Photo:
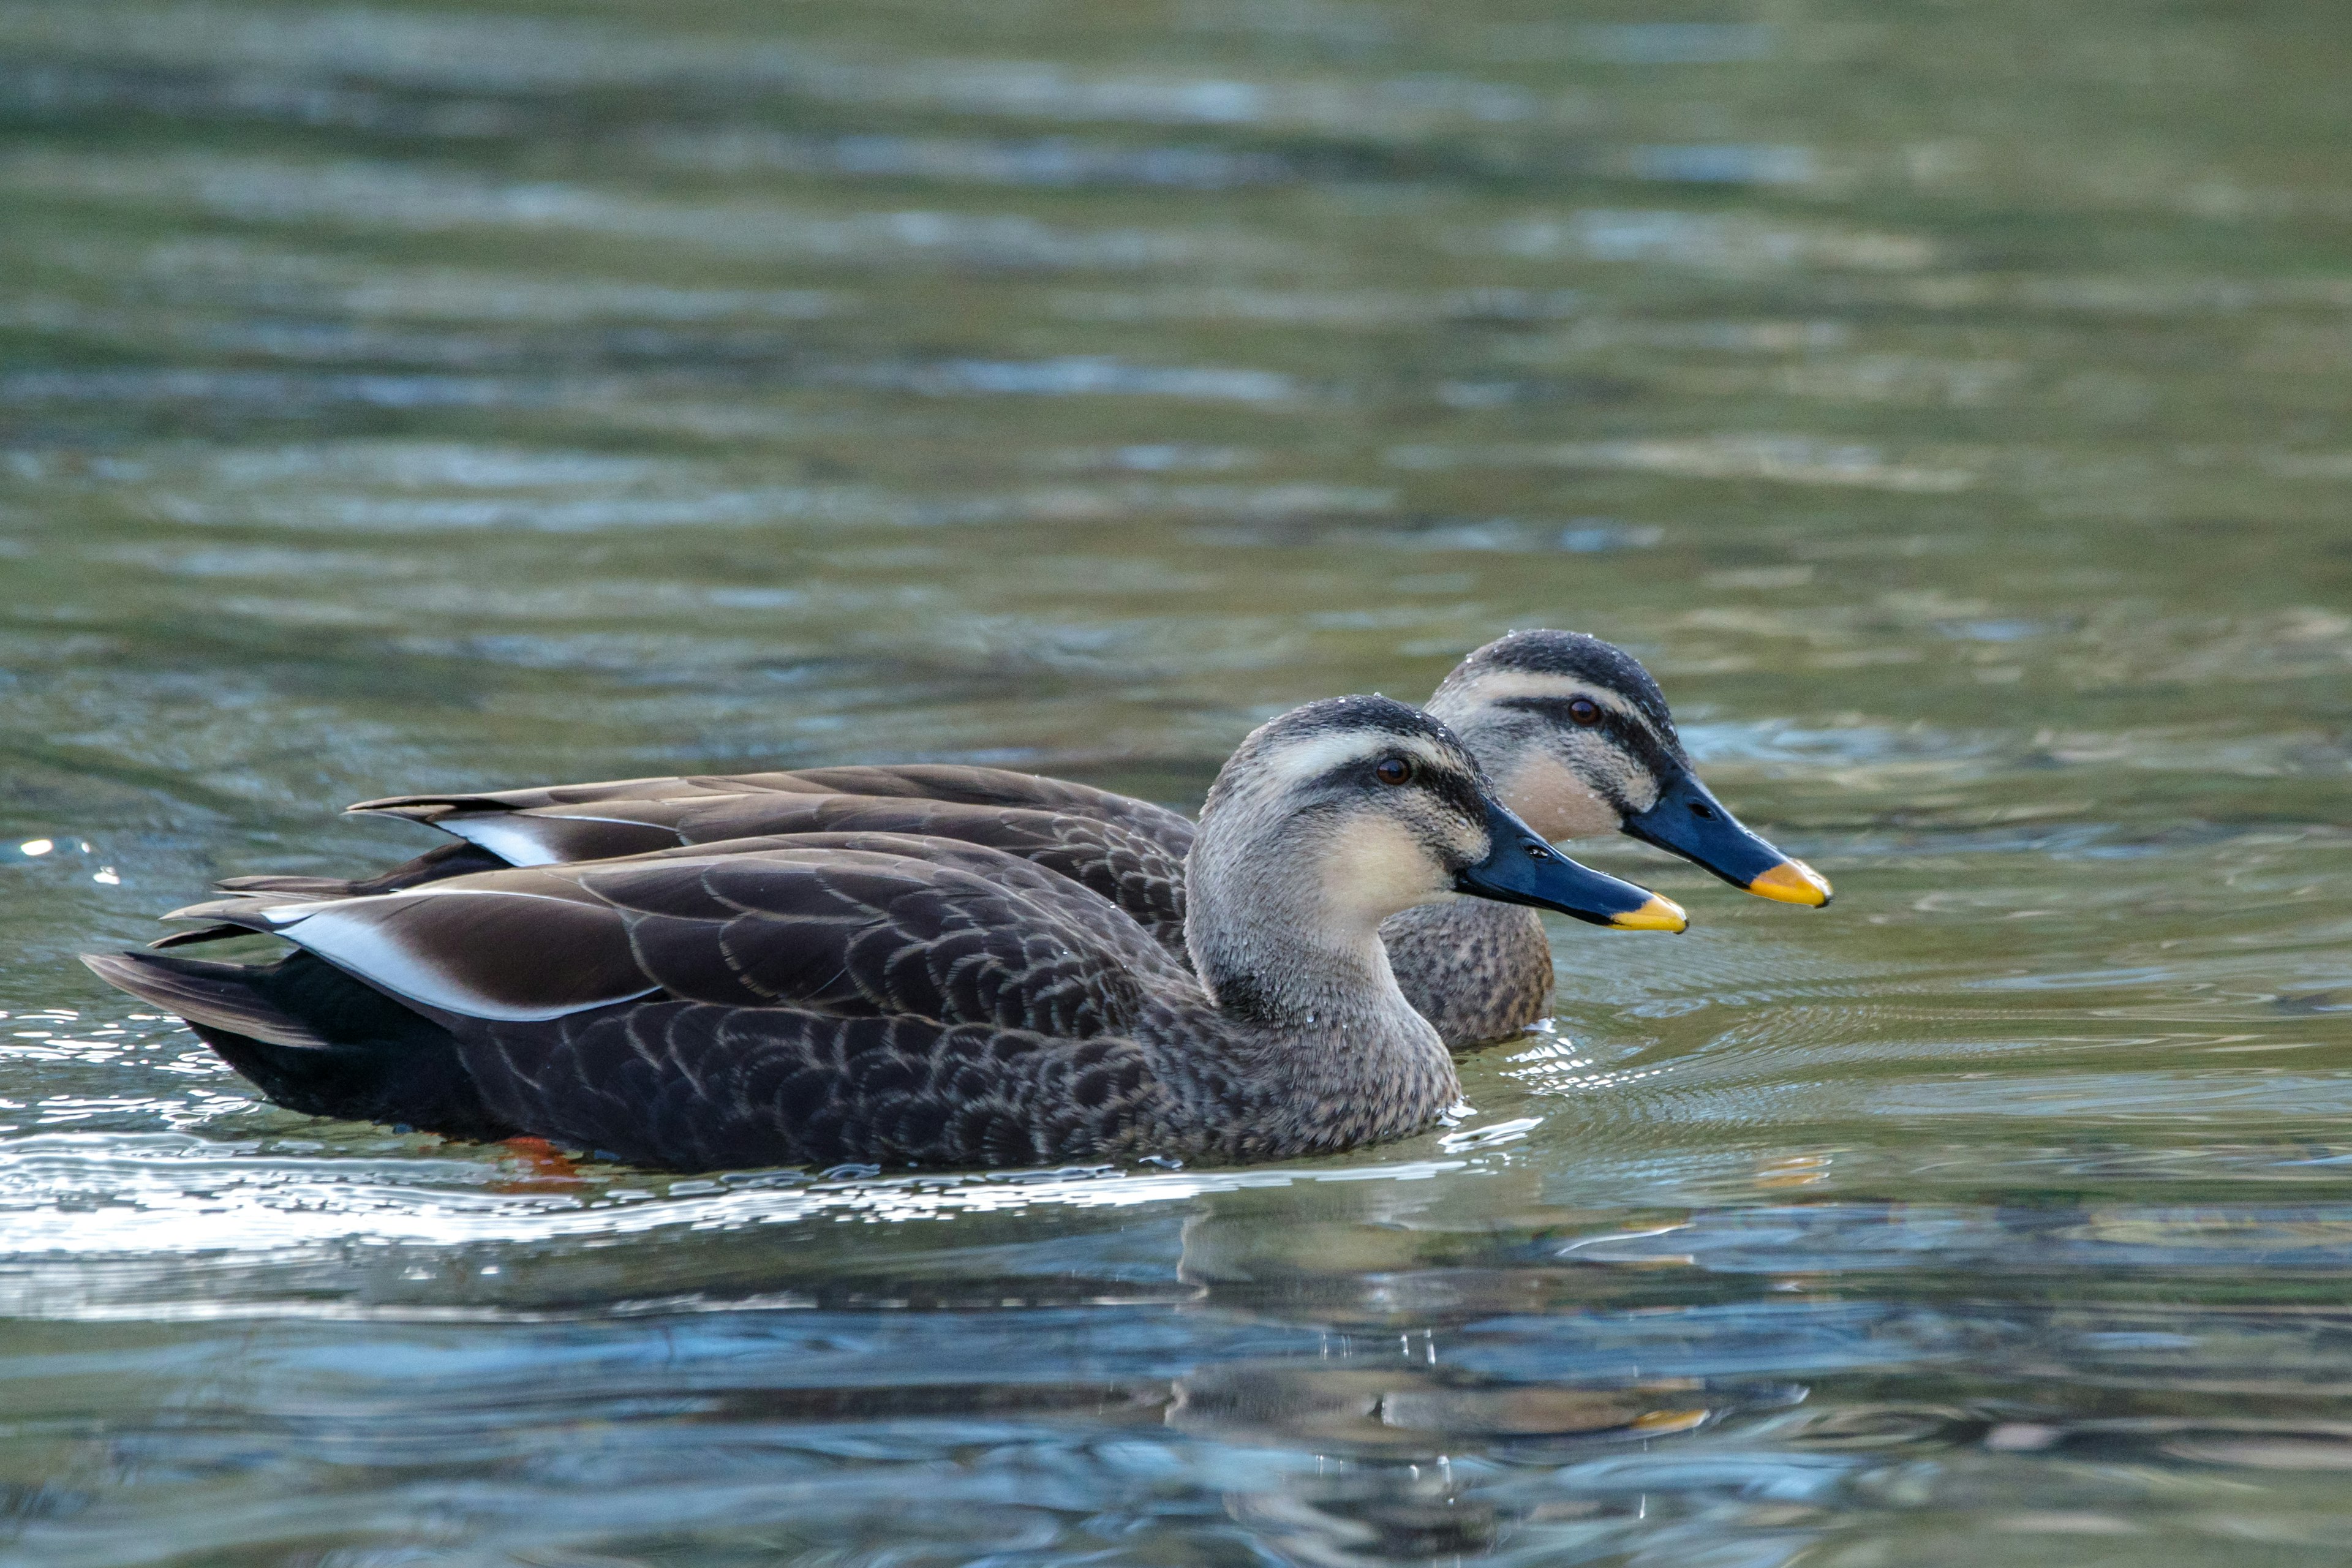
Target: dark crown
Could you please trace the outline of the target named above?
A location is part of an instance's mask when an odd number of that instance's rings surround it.
[[[1498,669],[1570,678],[1622,695],[1667,736],[1675,734],[1672,717],[1662,691],[1645,668],[1622,647],[1586,634],[1559,630],[1539,629],[1512,632],[1472,652],[1445,681],[1448,686]]]

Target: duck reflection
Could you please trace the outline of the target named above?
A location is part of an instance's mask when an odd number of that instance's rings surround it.
[[[1334,1182],[1309,1190],[1240,1191],[1208,1194],[1183,1224],[1177,1274],[1200,1307],[1358,1335],[1439,1329],[1495,1318],[1685,1305],[1746,1289],[1675,1268],[1591,1266],[1576,1247],[1598,1237],[1677,1229],[1691,1219],[1691,1210],[1584,1210],[1547,1202],[1533,1170],[1505,1166],[1484,1171],[1475,1187],[1441,1182]]]
[[[1423,1563],[1486,1555],[1507,1538],[1509,1524],[1494,1502],[1458,1487],[1449,1469],[1430,1473],[1386,1469],[1377,1472],[1309,1478],[1296,1489],[1230,1495],[1226,1513],[1276,1559],[1307,1568],[1366,1568],[1381,1563]]]
[[[1560,1473],[1657,1462],[1659,1443],[1697,1433],[1732,1413],[1791,1401],[1790,1389],[1713,1388],[1681,1379],[1617,1386],[1512,1382],[1437,1366],[1409,1364],[1400,1356],[1235,1360],[1202,1365],[1166,1382],[958,1384],[763,1391],[705,1404],[698,1419],[724,1428],[766,1430],[772,1442],[802,1442],[777,1428],[804,1428],[832,1447],[853,1427],[861,1450],[921,1443],[920,1432],[952,1425],[966,1443],[1033,1454],[1042,1446],[1069,1452],[1139,1452],[1132,1439],[1157,1426],[1181,1441],[1150,1467],[1189,1479],[1147,1511],[1220,1510],[1268,1561],[1317,1568],[1370,1568],[1480,1556],[1566,1522],[1606,1533],[1643,1527],[1649,1502],[1645,1479],[1596,1475],[1590,1488],[1562,1489]],[[1124,1431],[1129,1436],[1101,1449],[1097,1438]]]
[[[1491,1169],[1472,1215],[1445,1183],[1334,1183],[1314,1190],[1209,1194],[1184,1223],[1177,1276],[1194,1291],[1186,1310],[1320,1333],[1320,1355],[1219,1361],[1175,1378],[1161,1416],[1167,1428],[1214,1444],[1285,1453],[1222,1494],[1225,1513],[1265,1554],[1307,1568],[1361,1568],[1509,1553],[1538,1537],[1610,1539],[1652,1527],[1647,1485],[1613,1472],[1625,1464],[1645,1476],[1668,1447],[1743,1414],[1781,1410],[1804,1401],[1804,1385],[1757,1380],[1541,1374],[1537,1364],[1493,1366],[1494,1339],[1551,1338],[1549,1329],[1712,1298],[1716,1287],[1678,1268],[1671,1287],[1655,1268],[1563,1266],[1561,1238],[1625,1224],[1624,1211],[1591,1216],[1546,1202],[1531,1172]],[[1562,1489],[1554,1478],[1591,1471],[1591,1488]]]
[[[1213,1443],[1292,1451],[1292,1462],[1269,1464],[1245,1487],[1229,1487],[1221,1496],[1225,1513],[1275,1559],[1315,1568],[1355,1568],[1459,1559],[1502,1550],[1527,1533],[1569,1524],[1586,1531],[1642,1526],[1647,1503],[1643,1488],[1601,1480],[1595,1495],[1573,1496],[1549,1481],[1563,1473],[1606,1467],[1612,1452],[1642,1464],[1658,1441],[1696,1433],[1738,1410],[1793,1403],[1803,1391],[1786,1387],[1720,1389],[1681,1379],[1612,1387],[1503,1381],[1443,1366],[1294,1361],[1224,1362],[1177,1378],[1162,1418],[1170,1428]]]
[[[1601,1436],[1640,1439],[1697,1430],[1713,1415],[1696,1384],[1682,1381],[1613,1389],[1506,1383],[1440,1368],[1291,1362],[1238,1362],[1206,1367],[1175,1381],[1164,1419],[1174,1429],[1226,1442],[1297,1448],[1339,1457],[1439,1461],[1452,1455]]]

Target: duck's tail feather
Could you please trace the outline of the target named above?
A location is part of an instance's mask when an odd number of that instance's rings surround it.
[[[215,884],[222,892],[262,894],[307,899],[368,896],[399,890],[451,877],[507,868],[510,862],[472,843],[461,840],[441,846],[372,876],[350,879],[289,875],[260,875],[226,879]]]
[[[290,875],[253,875],[218,879],[214,885],[219,891],[247,894],[273,893],[305,898],[354,897],[357,884],[363,879]]]
[[[142,952],[82,954],[82,962],[107,983],[187,1022],[204,1041],[273,1102],[307,1114],[409,1126],[458,1138],[496,1140],[520,1131],[491,1113],[464,1065],[457,1041],[447,1031],[305,952],[268,965],[246,965]]]
[[[299,1049],[327,1049],[331,1043],[313,1027],[272,999],[255,978],[270,972],[255,966],[139,953],[80,954],[82,963],[110,984],[193,1024],[222,1029],[273,1045]]]
[[[174,932],[154,940],[146,944],[151,951],[155,951],[253,935],[254,931],[247,926],[227,922],[219,922],[184,931]]]

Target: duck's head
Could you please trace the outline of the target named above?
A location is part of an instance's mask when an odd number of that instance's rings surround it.
[[[1485,765],[1502,799],[1549,840],[1622,832],[1681,856],[1737,886],[1776,901],[1819,907],[1831,901],[1828,880],[1744,826],[1699,780],[1679,740],[1664,695],[1644,667],[1620,647],[1584,634],[1538,629],[1512,633],[1473,652],[1443,683],[1427,708],[1459,734]]]
[[[1382,697],[1343,697],[1314,702],[1274,719],[1249,735],[1221,771],[1203,808],[1187,877],[1196,916],[1208,900],[1228,907],[1244,901],[1343,941],[1371,940],[1381,921],[1405,907],[1465,895],[1533,906],[1623,929],[1684,929],[1684,912],[1669,901],[1563,857],[1496,797],[1476,761],[1445,725],[1420,710]]]

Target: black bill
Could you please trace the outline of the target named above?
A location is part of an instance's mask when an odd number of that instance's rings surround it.
[[[1464,894],[1553,910],[1590,922],[1619,929],[1682,931],[1687,920],[1680,907],[1641,888],[1584,866],[1559,854],[1507,808],[1490,798],[1485,803],[1492,846],[1486,858],[1456,874],[1455,888]]]
[[[1685,858],[1720,878],[1763,898],[1813,907],[1827,905],[1832,896],[1831,885],[1811,868],[1790,858],[1740,823],[1694,774],[1685,772],[1671,782],[1652,808],[1624,819],[1622,832]]]

